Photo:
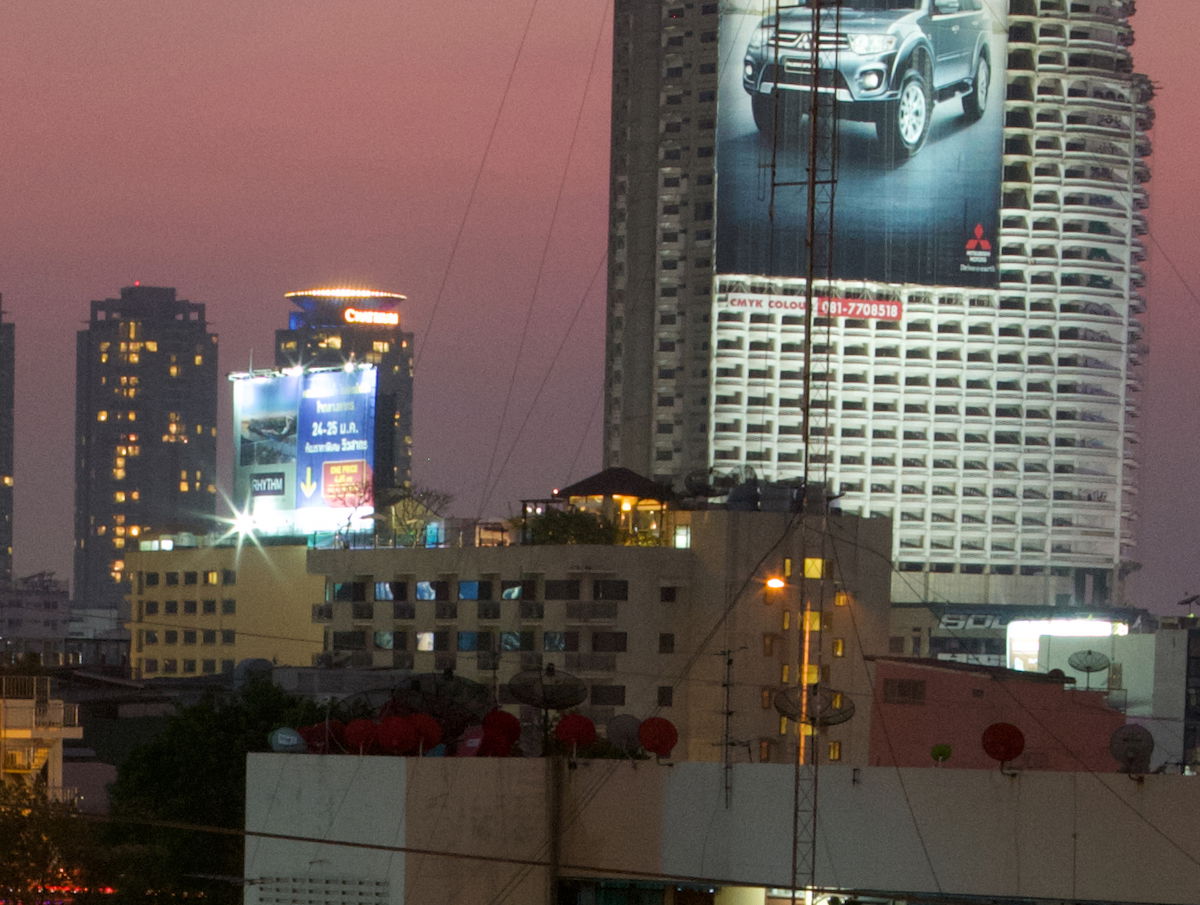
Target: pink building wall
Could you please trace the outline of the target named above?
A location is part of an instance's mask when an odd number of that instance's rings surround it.
[[[1025,738],[1024,753],[1009,766],[1029,770],[1116,772],[1119,766],[1109,753],[1110,734],[1125,722],[1124,714],[1106,705],[1104,691],[1079,691],[1041,674],[1025,674],[1005,669],[923,661],[876,658],[869,754],[871,766],[936,767],[931,751],[934,745],[951,745],[952,753],[944,766],[956,769],[998,769],[999,763],[987,755],[981,744],[982,733],[990,725],[1001,721],[1019,727]]]

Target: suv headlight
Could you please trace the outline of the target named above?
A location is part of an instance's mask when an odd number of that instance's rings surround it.
[[[849,39],[849,46],[853,53],[860,55],[876,55],[893,50],[896,45],[896,39],[893,35],[877,34],[850,34]]]

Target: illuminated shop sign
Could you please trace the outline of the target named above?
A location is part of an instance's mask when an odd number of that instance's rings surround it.
[[[360,309],[349,307],[343,311],[343,318],[347,323],[389,326],[399,326],[399,313],[394,311],[388,311],[365,309]]]

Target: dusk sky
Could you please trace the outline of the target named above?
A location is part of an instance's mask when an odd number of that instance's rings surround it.
[[[46,569],[70,577],[73,524],[74,335],[86,322],[89,300],[115,296],[134,281],[176,287],[181,297],[207,304],[210,327],[219,334],[222,373],[270,362],[274,330],[287,324],[285,292],[334,283],[404,292],[406,327],[416,332],[416,480],[455,494],[457,515],[509,516],[520,497],[539,496],[600,467],[611,21],[611,0],[444,0],[422,4],[389,0],[204,0],[18,0],[0,5],[0,294],[17,331],[16,568],[19,575]],[[1134,603],[1163,612],[1200,587],[1200,367],[1200,254],[1195,249],[1200,173],[1192,141],[1200,116],[1187,37],[1200,31],[1199,0],[1140,0],[1135,63],[1157,83],[1151,211],[1149,313],[1150,362],[1144,404],[1138,559],[1145,565],[1132,589]],[[229,390],[221,385],[221,476],[229,484]]]

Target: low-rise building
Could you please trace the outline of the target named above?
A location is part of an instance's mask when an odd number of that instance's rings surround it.
[[[54,796],[68,794],[63,789],[63,740],[83,738],[76,707],[52,696],[50,679],[44,676],[0,675],[0,782],[14,778],[30,783],[39,782]]]
[[[292,539],[233,539],[211,543],[186,537],[148,539],[127,556],[132,588],[130,596],[131,675],[141,679],[193,677],[232,672],[239,661],[258,658],[280,665],[311,665],[323,648],[323,628],[312,620],[312,607],[324,594],[324,580],[306,572],[307,545]]]

